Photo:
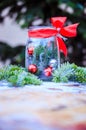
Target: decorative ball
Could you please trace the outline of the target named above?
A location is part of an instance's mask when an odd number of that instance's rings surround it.
[[[29,55],[33,55],[34,51],[34,47],[29,47],[28,49],[28,53]]]
[[[36,73],[37,71],[37,66],[33,64],[31,64],[30,66],[29,64],[28,71],[32,73]]]
[[[57,63],[56,59],[51,59],[49,63],[50,67],[56,67]]]
[[[51,76],[52,74],[52,68],[51,67],[47,67],[44,71],[45,76]]]

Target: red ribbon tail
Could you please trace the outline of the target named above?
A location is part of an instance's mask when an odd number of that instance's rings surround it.
[[[67,54],[67,48],[63,40],[61,39],[63,38],[57,37],[57,45],[59,48],[59,50],[63,52],[66,58]]]

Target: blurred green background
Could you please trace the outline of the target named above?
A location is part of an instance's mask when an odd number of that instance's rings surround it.
[[[78,33],[77,37],[68,39],[68,41],[66,42],[68,49],[68,58],[67,58],[70,63],[74,62],[76,64],[80,66],[86,66],[86,0],[0,0],[0,23],[3,23],[6,17],[10,17],[11,18],[24,29],[26,28],[27,30],[30,26],[41,25],[50,25],[50,18],[55,16],[65,16],[69,19],[67,19],[67,24],[72,24],[77,22],[81,23],[80,24],[78,28]],[[10,62],[8,63],[15,64],[19,64],[23,66],[24,66],[25,54],[25,47],[24,45],[20,45],[15,47],[12,47],[7,43],[3,41],[0,41],[0,61],[4,63],[5,65],[5,61],[10,58]],[[2,13],[5,9],[8,9],[8,13],[7,14],[3,16]]]

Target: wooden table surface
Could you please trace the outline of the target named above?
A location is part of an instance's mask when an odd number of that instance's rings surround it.
[[[45,82],[40,86],[28,85],[24,87],[20,87],[16,88],[14,87],[0,86],[0,130],[86,130],[86,85],[73,84],[73,83],[66,84],[59,83],[61,84],[50,82]]]

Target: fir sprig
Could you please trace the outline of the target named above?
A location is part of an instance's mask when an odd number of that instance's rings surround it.
[[[71,64],[67,62],[67,63],[62,64],[61,67],[54,71],[53,76],[53,81],[56,82],[66,82],[71,81],[83,83],[86,83],[86,68],[84,67],[80,67],[76,65],[73,63]]]
[[[7,81],[12,83],[13,86],[21,86],[29,84],[39,85],[43,82],[41,80],[37,78],[38,77],[28,72],[27,71],[25,68],[17,66],[18,65],[10,65],[1,69],[0,70],[0,80],[4,80],[3,79],[7,80]]]

